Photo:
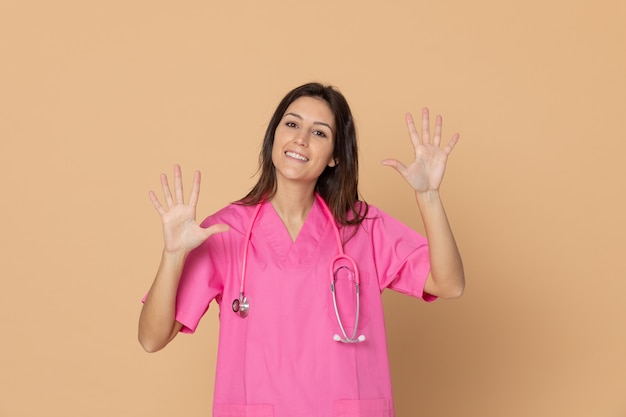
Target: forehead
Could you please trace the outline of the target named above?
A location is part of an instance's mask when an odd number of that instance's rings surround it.
[[[334,115],[328,103],[324,100],[320,98],[305,96],[306,97],[301,97],[293,101],[288,107],[285,112],[285,114],[294,114],[301,117],[303,120],[313,122],[321,122],[330,125],[334,131],[335,124]]]

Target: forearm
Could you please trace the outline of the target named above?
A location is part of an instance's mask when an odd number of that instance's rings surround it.
[[[175,321],[176,301],[176,296],[186,254],[181,252],[171,253],[164,250],[155,279],[142,308],[139,320],[138,338],[140,343],[146,351],[151,352],[160,350],[175,337],[180,327]]]
[[[416,193],[416,198],[424,224],[427,239],[429,243],[431,271],[431,278],[427,281],[425,290],[429,293],[444,298],[454,298],[462,295],[465,284],[464,271],[461,257],[456,244],[453,233],[446,214],[438,190],[421,193]]]

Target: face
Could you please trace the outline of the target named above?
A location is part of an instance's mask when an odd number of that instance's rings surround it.
[[[318,178],[327,166],[335,166],[333,155],[335,124],[334,116],[328,104],[323,100],[313,97],[300,97],[292,103],[287,109],[275,131],[274,141],[272,151],[272,160],[276,170],[278,185],[283,181],[293,181],[304,184],[314,185]]]

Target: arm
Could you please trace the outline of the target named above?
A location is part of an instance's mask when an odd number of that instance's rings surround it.
[[[431,193],[416,193],[416,197],[424,224],[427,238],[429,242],[431,271],[425,285],[425,292],[444,298],[453,298],[460,297],[464,291],[465,283],[463,264],[438,191]]]
[[[175,320],[176,297],[178,284],[186,256],[184,253],[170,253],[164,250],[158,271],[142,308],[139,320],[138,339],[143,348],[148,352],[155,352],[166,346],[178,333],[183,325]]]
[[[458,140],[459,135],[455,134],[445,148],[440,148],[442,120],[441,116],[436,117],[435,133],[432,142],[430,137],[428,108],[422,111],[422,134],[420,138],[411,115],[406,114],[406,122],[415,151],[415,159],[409,167],[394,159],[387,159],[381,162],[396,169],[414,189],[418,206],[423,220],[427,239],[429,243],[430,253],[431,273],[426,282],[425,291],[430,294],[444,298],[454,298],[462,295],[465,284],[464,272],[461,258],[448,220],[440,196],[439,191],[448,157]]]
[[[167,209],[163,208],[155,194],[150,191],[150,197],[162,220],[164,239],[164,247],[159,268],[151,288],[142,308],[139,320],[138,337],[140,343],[147,352],[155,352],[166,346],[180,331],[183,325],[175,320],[176,306],[176,295],[185,260],[188,254],[213,234],[229,230],[228,225],[218,224],[205,229],[199,226],[195,221],[196,208],[200,186],[200,172],[195,172],[193,185],[188,204],[184,204],[182,184],[182,176],[180,168],[177,164],[174,168],[175,176],[175,200],[172,196],[165,173],[160,176]]]

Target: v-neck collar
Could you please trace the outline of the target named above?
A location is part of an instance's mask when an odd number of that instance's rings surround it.
[[[320,242],[328,224],[328,220],[324,214],[323,210],[316,198],[294,242],[280,217],[271,203],[266,203],[259,214],[256,227],[261,231],[261,236],[271,249],[278,260],[285,265],[297,267],[304,267],[316,256]]]

